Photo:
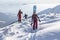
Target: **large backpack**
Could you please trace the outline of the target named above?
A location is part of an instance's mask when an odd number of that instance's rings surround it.
[[[38,18],[37,14],[33,14],[32,16],[32,20],[35,21],[37,21],[37,16]]]

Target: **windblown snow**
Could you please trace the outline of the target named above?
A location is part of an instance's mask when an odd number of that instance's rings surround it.
[[[0,28],[0,40],[60,40],[60,15],[58,13],[56,16],[52,15],[45,15],[45,17],[41,18],[40,17],[41,21],[40,23],[39,21],[38,28],[37,30],[32,30],[32,26],[29,24],[31,24],[30,19],[24,20],[21,21],[23,22],[19,23],[17,22],[3,28]],[[53,17],[55,18],[50,18]],[[43,16],[42,14],[41,16]]]

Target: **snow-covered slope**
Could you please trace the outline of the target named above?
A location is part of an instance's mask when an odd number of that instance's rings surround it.
[[[57,5],[57,6],[53,8],[49,8],[39,12],[38,15],[45,14],[52,13],[56,13],[60,14],[60,5]]]
[[[38,29],[36,30],[32,30],[32,26],[30,25],[31,23],[31,17],[28,19],[27,20],[23,19],[21,23],[15,22],[16,23],[12,22],[14,23],[10,25],[2,28],[0,28],[0,40],[60,40],[60,13],[56,12],[58,13],[53,12],[52,14],[49,10],[51,10],[50,8],[46,14],[45,12],[47,11],[44,11],[41,15],[39,12],[38,16],[40,17],[41,22],[39,22],[38,27]],[[56,9],[58,8],[57,6]],[[1,22],[3,22],[2,20]],[[54,9],[55,9],[55,8],[54,7]]]
[[[17,19],[17,14],[14,15],[13,13],[4,13],[0,12],[0,27],[4,27],[10,24],[15,22]],[[42,11],[37,14],[42,18],[45,18],[48,14],[49,16],[49,13],[53,14],[51,13],[52,11],[54,15],[48,17],[47,16],[47,20],[49,18],[52,18],[52,19],[56,16],[55,15],[60,15],[60,5],[57,5],[57,6],[53,8],[49,8]],[[49,19],[49,20],[50,20],[51,19]],[[54,16],[54,17],[53,17],[53,16]]]
[[[45,17],[39,19],[41,19],[41,22],[39,22],[38,29],[36,30],[32,30],[32,26],[29,24],[31,24],[30,19],[24,20],[23,19],[21,23],[19,23],[17,22],[3,28],[0,28],[0,40],[60,40],[60,30],[59,32],[60,28],[60,15],[58,14],[54,17],[56,18],[49,18],[51,17],[51,13],[50,15],[45,15]],[[43,15],[44,15],[44,14],[43,13]]]

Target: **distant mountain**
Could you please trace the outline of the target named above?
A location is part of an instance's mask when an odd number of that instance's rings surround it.
[[[8,25],[17,20],[16,18],[15,20],[15,17],[8,14],[8,15],[5,13],[0,12],[0,28]]]
[[[52,9],[54,13],[59,13],[60,15],[60,5],[57,6]]]
[[[6,21],[10,20],[10,17],[4,13],[1,13],[0,11],[0,21],[3,20],[1,21]]]
[[[53,8],[49,8],[42,11],[38,13],[38,15],[45,14],[47,14],[51,12],[56,13],[60,13],[60,5],[57,6]]]

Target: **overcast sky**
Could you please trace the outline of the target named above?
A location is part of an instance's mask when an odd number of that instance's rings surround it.
[[[53,7],[60,4],[60,0],[0,0],[0,12],[13,13],[17,13],[20,8],[24,11],[26,11],[23,13],[31,13],[33,11],[29,11],[32,10],[33,5],[31,4],[40,4],[36,6],[39,8],[37,8],[37,12],[38,12],[45,9]],[[31,9],[28,10],[29,7]],[[43,4],[43,5],[42,6],[42,4]]]
[[[59,4],[60,2],[60,0],[0,0],[0,6],[2,4],[6,5],[7,4]]]

